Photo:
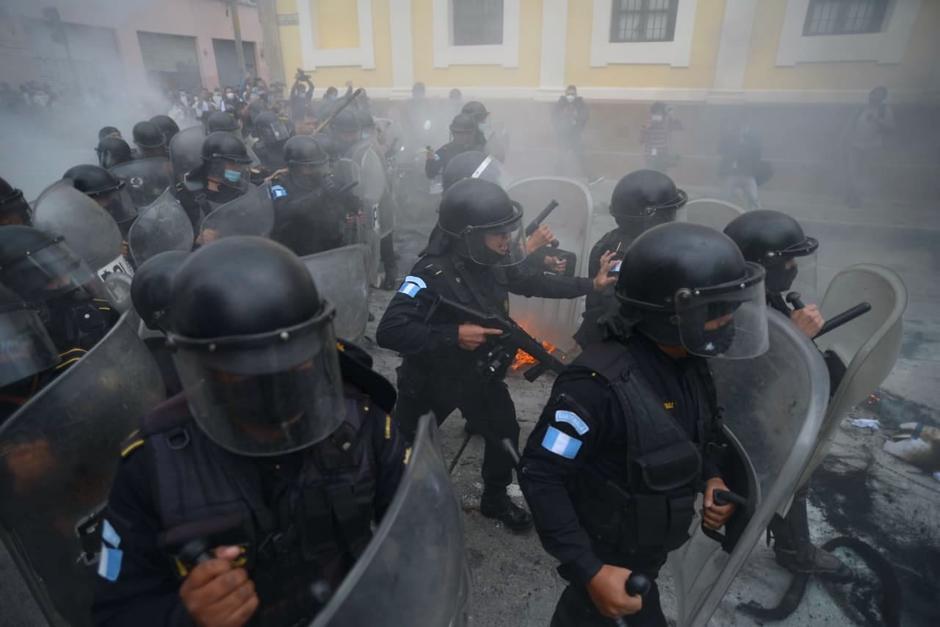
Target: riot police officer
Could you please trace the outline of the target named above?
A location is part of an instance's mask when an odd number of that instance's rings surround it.
[[[450,124],[451,141],[432,153],[428,151],[425,166],[425,172],[428,179],[433,179],[446,169],[448,164],[456,155],[469,151],[484,151],[486,142],[480,133],[477,123],[473,117],[466,113],[459,113]]]
[[[359,201],[350,191],[344,192],[331,173],[329,156],[318,140],[306,135],[298,135],[288,140],[283,153],[289,171],[273,177],[271,191],[274,205],[275,221],[271,238],[291,249],[295,254],[303,256],[339,247],[344,244],[344,227],[347,214],[358,212]]]
[[[253,149],[266,169],[272,172],[285,167],[284,150],[285,144],[292,134],[288,124],[281,120],[274,111],[263,111],[254,118],[252,134],[260,141],[254,144]]]
[[[168,147],[170,141],[180,130],[178,125],[169,115],[160,114],[152,117],[149,121],[160,129],[164,137],[164,144]]]
[[[29,225],[31,220],[29,203],[25,200],[22,190],[15,188],[0,176],[0,226],[7,225]]]
[[[396,397],[392,386],[372,370],[367,354],[333,337],[333,307],[322,299],[305,265],[285,247],[264,238],[232,236],[197,250],[177,271],[172,286],[169,336],[185,393],[167,400],[142,419],[140,430],[128,438],[104,515],[101,559],[93,612],[96,625],[163,625],[177,621],[210,624],[290,625],[310,621],[359,557],[393,497],[408,454],[389,413]]]
[[[133,155],[130,146],[121,137],[107,136],[100,140],[96,149],[99,165],[107,169],[133,159]]]
[[[131,283],[131,298],[134,309],[150,332],[142,337],[159,368],[164,382],[167,397],[177,394],[183,390],[172,360],[172,355],[166,343],[166,334],[169,330],[169,311],[171,303],[172,280],[179,268],[188,256],[188,252],[172,250],[159,253],[149,258],[137,268]]]
[[[125,182],[107,170],[102,167],[90,164],[83,164],[72,167],[64,173],[63,178],[72,182],[74,187],[96,201],[114,219],[121,231],[122,236],[126,238],[129,229],[137,215],[136,208],[126,189]]]
[[[361,141],[361,134],[362,128],[359,118],[353,109],[347,107],[335,115],[328,125],[331,142],[327,145],[333,159],[347,157],[353,147]]]
[[[244,143],[232,133],[220,131],[209,134],[203,141],[201,152],[202,164],[193,170],[185,174],[183,182],[177,186],[177,197],[189,216],[194,228],[198,227],[202,219],[221,204],[231,201],[245,193],[249,189],[248,170],[250,160]]]
[[[766,270],[767,305],[786,316],[811,340],[823,327],[824,321],[817,305],[811,303],[792,310],[784,297],[799,274],[811,284],[815,279],[815,255],[819,245],[817,239],[806,236],[801,226],[794,218],[778,211],[756,210],[743,214],[728,224],[724,231],[739,247],[746,259],[762,265]],[[797,491],[786,517],[774,516],[769,527],[774,543],[775,558],[780,565],[794,573],[807,573],[827,575],[843,575],[847,568],[836,556],[813,545],[810,538],[807,509],[808,483]],[[834,353],[828,352],[824,356],[830,375],[830,392],[834,393],[846,368]]]
[[[12,290],[27,303],[38,308],[43,323],[61,357],[58,368],[63,370],[79,359],[97,343],[117,321],[118,315],[107,300],[97,296],[105,294],[104,288],[86,265],[68,247],[63,238],[51,236],[37,229],[19,225],[0,227],[0,283]]]
[[[507,438],[517,447],[519,429],[512,400],[503,379],[513,357],[499,342],[499,332],[435,305],[438,295],[480,311],[508,316],[508,293],[551,298],[575,298],[613,283],[607,275],[609,259],[594,279],[556,276],[522,271],[517,265],[525,256],[521,208],[494,182],[472,179],[456,182],[443,197],[439,214],[437,234],[389,304],[375,334],[378,345],[402,353],[403,360],[398,372],[399,400],[395,414],[405,434],[413,437],[419,416],[431,410],[439,423],[458,407],[472,430],[485,436],[486,442],[482,471],[484,490],[481,502],[482,515],[500,520],[512,530],[524,530],[531,526],[531,515],[511,502],[505,491],[512,479],[513,461],[501,442]]]
[[[551,625],[556,626],[614,625],[612,619],[627,615],[627,624],[665,626],[655,579],[669,552],[685,543],[693,520],[696,493],[704,490],[704,526],[718,530],[733,514],[734,504],[717,505],[713,492],[726,489],[716,445],[720,434],[718,407],[713,383],[704,357],[753,358],[768,349],[762,266],[746,262],[734,243],[720,232],[700,225],[677,223],[660,226],[640,236],[627,250],[615,290],[620,306],[607,340],[590,345],[556,380],[549,400],[524,450],[520,483],[529,504],[544,548],[561,563],[559,571],[569,584],[559,600]],[[624,584],[634,570],[654,580],[650,591],[643,597],[627,595]]]
[[[141,121],[134,125],[132,132],[133,140],[138,149],[137,158],[160,157],[167,157],[167,143],[163,132],[160,127],[150,121]]]
[[[604,235],[592,248],[589,258],[589,273],[597,272],[602,254],[612,250],[618,262],[615,266],[615,273],[620,271],[619,261],[635,238],[653,226],[674,221],[678,210],[687,203],[687,194],[676,186],[670,177],[660,172],[652,170],[638,170],[626,175],[619,180],[611,196],[610,211],[618,226]],[[612,289],[600,294],[589,294],[586,300],[582,323],[574,337],[580,346],[585,347],[604,338],[597,321],[617,305]]]

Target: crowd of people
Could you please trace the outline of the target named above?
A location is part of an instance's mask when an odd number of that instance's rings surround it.
[[[609,202],[617,226],[594,245],[583,277],[553,249],[551,228],[525,229],[523,210],[500,183],[509,140],[490,124],[488,107],[454,92],[446,101],[430,101],[419,83],[395,122],[373,117],[365,91],[328,89],[318,101],[310,78],[299,72],[286,100],[275,99],[261,79],[235,88],[178,95],[170,111],[136,123],[129,138],[112,125],[99,131],[96,163],[72,167],[31,206],[12,182],[0,180],[0,293],[3,299],[2,420],[29,420],[30,400],[75,365],[119,323],[119,312],[133,308],[147,327],[147,345],[160,369],[166,400],[144,416],[119,449],[120,466],[97,526],[100,542],[92,615],[96,625],[160,625],[190,620],[198,625],[295,624],[315,616],[330,596],[311,593],[310,581],[335,592],[364,549],[401,483],[423,415],[431,412],[439,425],[457,409],[485,442],[480,512],[516,533],[534,527],[569,585],[559,599],[552,626],[609,625],[625,616],[629,625],[666,625],[655,580],[669,553],[687,542],[697,494],[703,494],[703,525],[717,531],[742,514],[731,495],[732,470],[717,450],[727,448],[707,359],[755,358],[768,349],[766,309],[778,310],[811,339],[825,323],[814,304],[795,309],[784,299],[798,272],[797,262],[812,258],[819,244],[789,215],[758,209],[754,165],[761,153],[746,130],[721,148],[729,193],[742,190],[753,208],[722,231],[674,220],[688,196],[665,172],[674,163],[669,134],[681,127],[664,103],[654,104],[642,136],[649,168],[622,175]],[[505,377],[516,350],[508,331],[486,320],[510,320],[509,293],[558,299],[588,298],[584,321],[574,335],[583,352],[557,376],[536,427],[520,451],[520,428]],[[337,311],[323,296],[301,258],[349,245],[365,245],[373,284],[395,291],[376,329],[377,344],[402,355],[396,386],[375,372],[368,352],[333,332]],[[804,490],[787,516],[770,523],[778,561],[793,572],[838,575],[845,566],[809,541]],[[441,179],[436,223],[415,266],[400,278],[393,244],[397,213],[419,193],[430,194],[432,179]],[[587,106],[571,85],[553,110],[556,134],[588,178],[580,136],[589,119]],[[423,155],[424,186],[407,189],[398,158],[406,146]],[[627,592],[634,572],[652,580],[643,595]],[[529,509],[512,501],[506,489],[517,476]],[[435,149],[431,142],[448,118],[449,141]],[[126,294],[114,275],[133,274]],[[832,364],[833,391],[845,369]],[[96,236],[81,240],[93,222]]]

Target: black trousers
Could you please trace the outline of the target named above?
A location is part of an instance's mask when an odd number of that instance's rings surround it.
[[[615,627],[617,622],[600,614],[587,592],[584,586],[569,584],[560,597],[551,620],[550,627]],[[666,627],[667,623],[662,611],[658,587],[654,579],[650,591],[643,597],[643,606],[639,613],[623,617],[624,622],[631,627]]]
[[[399,396],[394,414],[405,436],[413,440],[419,417],[432,410],[439,426],[456,409],[460,409],[473,432],[483,435],[485,442],[482,476],[486,490],[503,491],[511,482],[514,463],[500,442],[507,437],[518,451],[519,428],[514,405],[504,381],[487,379],[476,375],[457,378],[424,377],[416,374],[411,377],[405,368],[398,368]],[[412,380],[423,377],[424,381]]]

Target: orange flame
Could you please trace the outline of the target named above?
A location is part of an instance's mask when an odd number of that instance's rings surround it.
[[[517,371],[528,365],[534,365],[538,361],[527,353],[520,349],[516,353],[514,360],[511,366],[512,371]],[[558,350],[556,346],[547,341],[542,340],[541,343],[543,347],[549,353],[553,353]]]

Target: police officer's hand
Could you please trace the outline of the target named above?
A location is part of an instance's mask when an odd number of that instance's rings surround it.
[[[469,323],[465,323],[458,326],[458,344],[462,349],[471,351],[476,349],[485,342],[486,342],[489,336],[502,334],[501,330],[492,328],[488,328],[478,325]]]
[[[736,506],[732,503],[728,503],[724,505],[717,505],[714,501],[713,493],[715,489],[720,490],[729,491],[728,487],[722,479],[717,477],[709,479],[706,483],[706,487],[703,505],[703,523],[707,528],[715,530],[721,528],[734,513]]]
[[[811,339],[816,336],[821,329],[825,322],[819,310],[817,305],[811,304],[800,309],[792,311],[790,315],[791,320],[799,329],[803,333]]]
[[[626,582],[632,573],[629,569],[604,564],[601,568],[587,584],[587,589],[592,601],[600,613],[609,618],[618,618],[625,615],[635,614],[642,609],[642,597],[628,595],[626,591]]]
[[[240,548],[230,546],[217,548],[215,552],[216,558],[198,564],[185,579],[180,589],[180,596],[185,607],[196,625],[200,627],[240,627],[248,622],[257,609],[259,602],[254,585],[244,568],[234,566],[232,562],[240,555]]]
[[[527,254],[531,254],[541,248],[548,245],[555,240],[555,236],[548,226],[542,223],[526,240],[526,250]]]
[[[617,275],[609,276],[610,271],[616,262],[615,257],[617,251],[607,251],[600,257],[600,267],[598,272],[593,279],[594,290],[600,292],[604,290],[617,282]]]
[[[565,273],[567,266],[567,259],[554,256],[546,256],[543,262],[545,269],[550,272],[559,273]]]

